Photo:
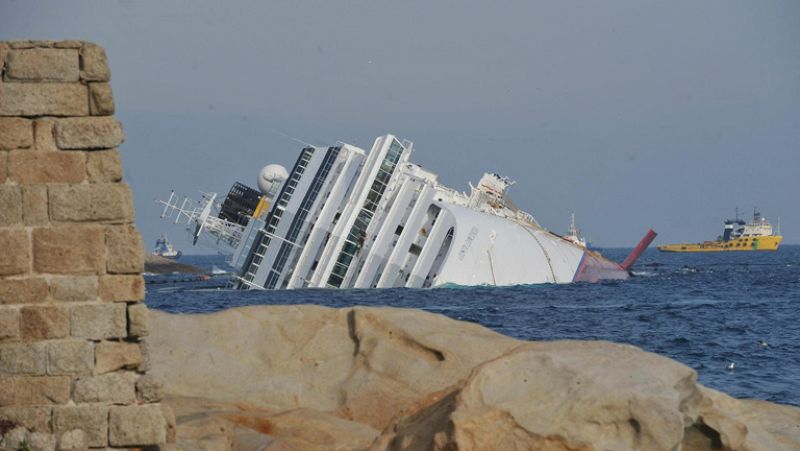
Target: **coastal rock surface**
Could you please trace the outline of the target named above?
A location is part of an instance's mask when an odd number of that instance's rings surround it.
[[[738,400],[696,384],[696,372],[678,362],[626,345],[587,341],[525,342],[506,337],[482,327],[422,311],[388,308],[361,308],[333,309],[315,306],[259,306],[233,309],[211,314],[177,315],[151,311],[150,373],[164,381],[165,401],[176,412],[178,448],[188,449],[281,450],[286,449],[457,450],[521,449],[560,450],[800,450],[800,409],[760,401]]]

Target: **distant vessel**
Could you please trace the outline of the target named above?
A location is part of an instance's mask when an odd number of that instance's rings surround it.
[[[519,209],[507,195],[514,181],[494,173],[485,173],[466,194],[440,184],[435,173],[409,161],[414,143],[387,134],[376,139],[370,153],[344,142],[330,147],[305,146],[290,171],[279,165],[270,165],[260,171],[257,190],[236,182],[221,204],[214,193],[205,194],[200,203],[184,199],[181,204],[172,192],[161,217],[186,222],[196,241],[203,233],[221,252],[230,254],[235,289],[370,288],[537,284],[628,278],[631,265],[656,235],[651,230],[622,265],[586,248],[575,227],[575,241],[552,233],[540,225],[532,215]]]
[[[572,212],[571,217],[570,225],[568,233],[564,238],[571,242],[580,246],[584,248],[588,247],[586,239],[581,234],[580,230],[577,228],[575,220],[575,214]]]
[[[152,254],[162,257],[172,259],[176,259],[180,258],[182,254],[180,250],[175,250],[165,234],[156,240],[156,243]]]
[[[658,251],[669,252],[717,252],[740,251],[776,251],[783,239],[779,231],[775,232],[767,219],[754,209],[753,219],[748,223],[738,218],[738,210],[735,219],[725,221],[723,235],[719,236],[717,240],[694,244],[686,243],[662,245],[657,247]]]
[[[213,265],[210,274],[213,275],[224,275],[229,274],[227,273],[229,272],[224,269],[220,268],[215,265]]]

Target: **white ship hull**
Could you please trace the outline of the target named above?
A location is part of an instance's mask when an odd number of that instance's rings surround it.
[[[369,154],[354,146],[306,147],[290,171],[273,166],[266,168],[268,182],[259,181],[263,195],[240,184],[234,185],[217,218],[213,216],[215,194],[204,207],[190,210],[167,201],[165,211],[176,210],[194,224],[197,235],[207,231],[218,244],[230,249],[236,273],[235,286],[245,289],[348,288],[423,288],[452,285],[505,285],[561,283],[627,278],[630,265],[650,241],[644,240],[623,266],[608,260],[597,253],[542,228],[531,215],[518,209],[506,194],[513,181],[495,174],[485,174],[469,193],[461,193],[439,184],[436,175],[409,161],[412,144],[388,135],[378,138]]]
[[[580,265],[584,250],[541,229],[526,224],[479,212],[463,207],[450,205],[446,207],[456,227],[453,242],[454,247],[445,260],[440,274],[436,276],[435,285],[451,284],[462,285],[506,285],[572,282]]]

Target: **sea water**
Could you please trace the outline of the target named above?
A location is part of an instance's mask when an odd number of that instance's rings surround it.
[[[561,285],[419,289],[350,290],[237,291],[223,289],[225,282],[221,277],[196,282],[193,275],[147,276],[147,304],[152,308],[181,313],[208,312],[246,305],[313,304],[335,307],[346,307],[355,305],[418,308],[460,320],[478,323],[501,333],[525,340],[606,340],[634,345],[684,363],[697,371],[700,383],[738,397],[757,398],[800,406],[800,246],[783,246],[776,252],[669,254],[649,249],[635,266],[631,280]],[[198,265],[210,271],[212,267],[225,268],[225,258],[220,256],[185,256],[180,262]],[[607,249],[600,252],[613,260],[622,261],[630,249]]]

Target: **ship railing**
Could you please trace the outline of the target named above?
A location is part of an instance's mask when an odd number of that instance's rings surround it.
[[[241,241],[245,227],[239,224],[216,217],[220,207],[215,202],[217,193],[202,193],[202,198],[199,202],[186,197],[181,198],[172,191],[167,201],[157,199],[156,202],[162,204],[164,208],[160,217],[164,219],[172,220],[174,224],[184,223],[192,234],[193,244],[197,243],[198,239],[204,234],[210,235],[213,239],[213,243],[216,247],[231,248],[235,249]]]
[[[244,278],[240,276],[234,276],[233,279],[240,283],[242,285],[244,285],[251,289],[264,290],[266,289],[264,287],[247,280]]]
[[[445,194],[449,196],[449,201],[457,205],[463,206],[467,206],[469,201],[469,197],[465,193],[461,192],[449,187],[440,184],[436,184],[435,187],[436,190]]]
[[[534,224],[538,227],[540,227],[539,223],[538,223],[532,215],[526,212],[521,210],[517,210],[516,213],[516,218],[522,221]]]

